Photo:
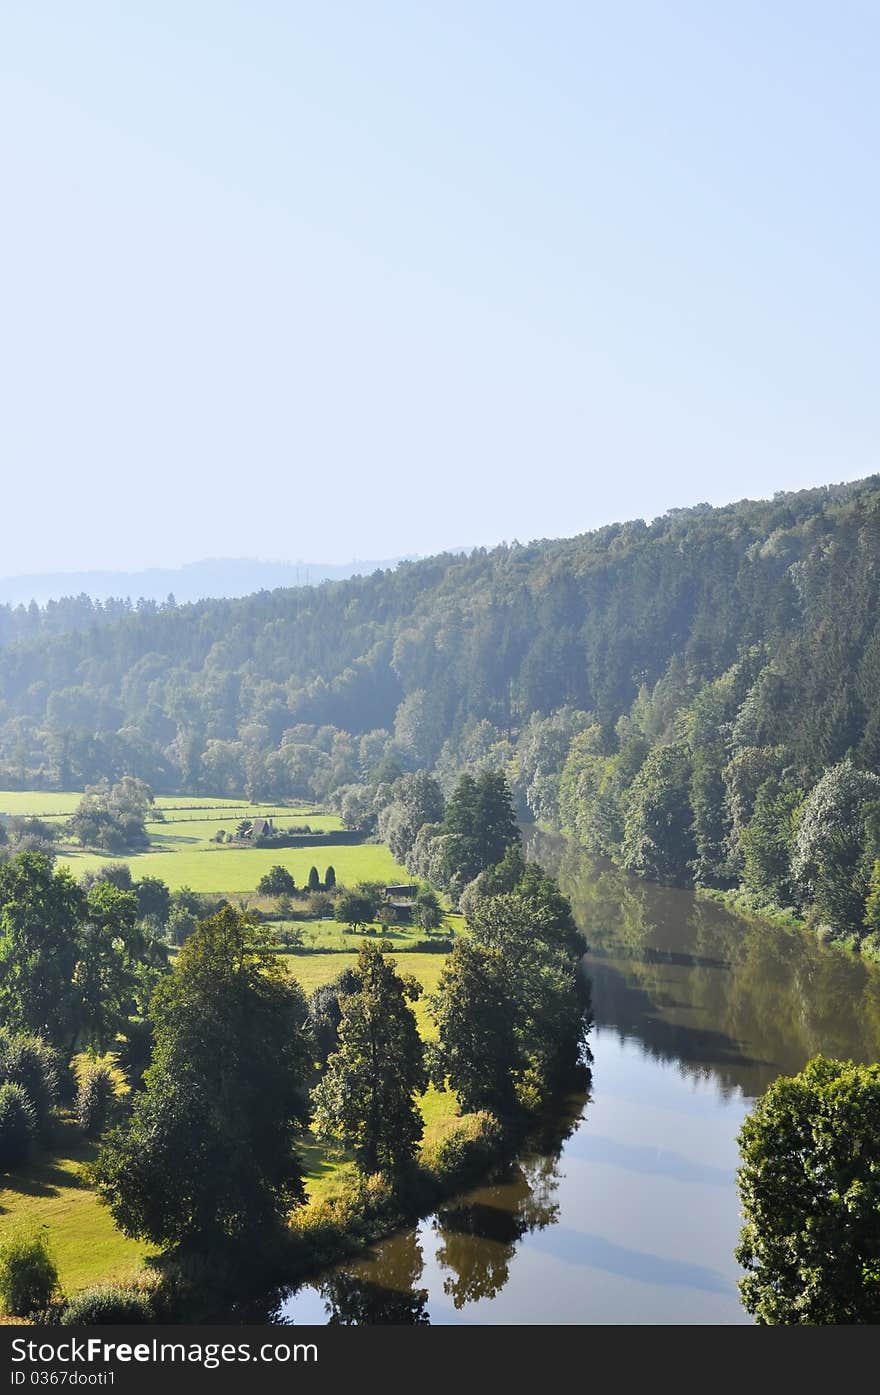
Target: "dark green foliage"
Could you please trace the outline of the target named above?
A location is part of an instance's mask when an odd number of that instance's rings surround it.
[[[61,1326],[133,1325],[151,1323],[154,1319],[149,1299],[141,1289],[116,1285],[104,1285],[83,1290],[68,1301],[59,1320]]]
[[[163,956],[137,921],[137,902],[134,892],[120,890],[109,880],[99,879],[85,893],[64,869],[56,872],[45,854],[25,852],[0,868],[0,1007],[7,1023],[13,1030],[36,1033],[68,1059],[79,1041],[102,1050],[108,1047],[136,1005],[144,973],[157,978],[164,970]]]
[[[104,1061],[89,1061],[82,1067],[77,1094],[75,1109],[78,1124],[86,1136],[93,1136],[101,1133],[111,1117],[116,1100],[116,1085],[111,1071]]]
[[[78,960],[79,931],[84,915],[84,896],[66,869],[54,873],[50,860],[43,854],[25,852],[0,868],[0,1005],[6,1024],[16,1029],[34,1032],[69,1052],[79,1030],[80,1006],[74,976]]]
[[[315,989],[309,998],[309,1026],[317,1060],[324,1066],[329,1056],[338,1048],[338,1030],[342,1015],[340,1001],[343,996],[357,991],[360,981],[353,969],[345,968],[336,979]]]
[[[0,1087],[0,1169],[7,1171],[17,1167],[27,1159],[37,1130],[37,1118],[35,1109],[28,1095],[21,1085],[7,1080]]]
[[[421,887],[416,895],[413,916],[416,925],[429,933],[439,928],[443,922],[443,911],[438,895],[429,887]]]
[[[517,1010],[511,972],[500,949],[491,949],[470,940],[458,940],[444,967],[431,1008],[438,1028],[440,1044],[431,1056],[431,1072],[438,1086],[447,1082],[456,1093],[464,1111],[490,1109],[503,1116],[513,1111],[516,1103],[515,1078],[525,1065],[517,1028]]]
[[[864,923],[868,930],[875,933],[880,932],[880,859],[875,859],[869,883],[868,895],[866,899]]]
[[[337,922],[348,925],[355,930],[362,929],[378,913],[375,897],[368,892],[357,890],[343,892],[335,902],[334,915]]]
[[[155,1030],[153,1057],[127,1123],[106,1135],[95,1173],[99,1188],[124,1232],[166,1247],[182,1246],[209,1255],[233,1242],[248,1244],[276,1233],[284,1224],[289,1208],[303,1196],[301,1170],[293,1142],[305,1116],[304,1085],[309,1068],[305,998],[279,964],[271,945],[243,914],[228,906],[201,924],[181,949],[175,970],[157,988],[150,1008]]]
[[[460,889],[486,869],[500,862],[509,848],[519,843],[520,835],[510,789],[504,776],[501,772],[484,771],[475,779],[467,774],[461,776],[446,808],[442,829],[447,838],[444,860],[447,883],[452,887]]]
[[[139,880],[133,885],[137,898],[138,918],[142,920],[148,919],[163,927],[167,924],[171,908],[171,893],[166,883],[158,877],[148,876]]]
[[[295,890],[295,882],[291,873],[283,865],[277,864],[270,868],[268,872],[258,881],[257,892],[262,895],[272,896],[291,895]]]
[[[148,938],[138,923],[137,897],[133,891],[122,891],[110,883],[98,883],[88,892],[79,935],[79,960],[75,972],[75,984],[79,997],[80,1036],[83,1043],[97,1050],[106,1050],[136,1007],[137,968],[144,962],[148,952]]]
[[[14,1033],[0,1027],[0,1083],[11,1082],[23,1089],[33,1109],[37,1128],[44,1132],[52,1119],[59,1099],[60,1087],[59,1063],[57,1054],[45,1040],[30,1033]]]
[[[802,798],[797,789],[774,777],[761,785],[758,791],[751,820],[740,837],[743,857],[743,882],[761,903],[783,906],[795,904],[798,898],[793,882],[791,866],[797,826],[797,812]]]
[[[318,891],[322,889],[318,870],[315,866],[311,866],[309,871],[307,883],[307,887],[308,891],[313,892]]]
[[[876,1161],[880,1153],[880,1065],[863,1066],[815,1057],[795,1078],[780,1077],[770,1086],[743,1125],[739,1138],[742,1160],[737,1180],[745,1223],[736,1257],[747,1272],[739,1284],[745,1306],[761,1324],[847,1324],[880,1322],[880,1182]]]
[[[50,1251],[45,1230],[19,1229],[6,1234],[0,1246],[0,1302],[7,1316],[25,1318],[43,1313],[49,1306],[57,1289],[58,1279],[57,1270]]]
[[[504,1117],[520,1107],[537,1110],[577,1062],[585,1030],[586,991],[577,964],[586,947],[574,924],[571,906],[556,884],[540,867],[510,853],[501,865],[478,878],[469,894],[467,917],[471,936],[455,943],[430,1004],[440,1038],[431,1053],[431,1072],[436,1084],[449,1083],[467,1109],[487,1109]],[[514,889],[483,893],[479,886],[507,885],[515,878]]]
[[[690,802],[691,765],[687,748],[679,742],[653,748],[633,783],[627,806],[621,860],[627,870],[652,880],[682,883],[691,878],[696,851],[693,830],[693,814]]]
[[[329,892],[336,886],[336,877],[335,868],[331,865],[329,865],[326,870],[324,881],[324,889]]]
[[[130,1088],[136,1090],[143,1088],[143,1077],[152,1057],[153,1035],[152,1023],[148,1018],[137,1016],[129,1018],[123,1029],[120,1040],[117,1044],[117,1062]]]
[[[89,787],[69,822],[70,836],[78,840],[82,845],[96,848],[109,853],[117,853],[146,846],[148,842],[144,822],[150,814],[153,797],[150,788],[144,781],[126,775],[115,785],[104,779],[97,785]]]
[[[337,1050],[329,1057],[325,1074],[312,1093],[314,1111],[313,1128],[317,1136],[352,1151],[360,1169],[366,1176],[381,1170],[396,1172],[412,1162],[424,1126],[415,1096],[427,1087],[423,1047],[409,1003],[421,996],[421,986],[412,976],[400,974],[378,944],[363,944],[354,973],[358,983],[354,992],[341,995]]]

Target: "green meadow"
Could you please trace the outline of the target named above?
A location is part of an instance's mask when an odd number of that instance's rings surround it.
[[[392,882],[406,878],[405,870],[397,863],[386,847],[376,844],[347,846],[333,845],[301,849],[252,849],[230,848],[203,843],[170,850],[150,851],[118,858],[98,854],[58,851],[58,865],[66,863],[76,878],[115,861],[127,861],[134,877],[155,876],[164,880],[172,890],[186,885],[196,891],[240,895],[254,892],[261,877],[274,865],[281,864],[291,872],[298,887],[305,886],[311,865],[316,865],[322,877],[328,864],[334,865],[338,883],[350,885],[362,880]]]
[[[231,834],[241,820],[272,816],[277,828],[308,824],[314,831],[331,832],[343,828],[339,817],[304,806],[292,807],[199,796],[157,798],[165,818],[147,823],[150,848],[118,857],[85,851],[61,843],[58,850],[58,864],[67,864],[76,877],[118,861],[128,862],[135,877],[157,876],[173,890],[186,885],[199,892],[242,895],[254,892],[261,877],[276,863],[290,870],[298,886],[305,886],[312,864],[318,867],[321,877],[332,863],[339,883],[351,885],[359,881],[393,882],[407,879],[407,874],[383,845],[366,843],[358,845],[334,844],[312,848],[278,849],[229,847],[214,840],[220,828]],[[57,819],[72,812],[82,795],[74,792],[57,793],[0,791],[0,814],[37,815]]]

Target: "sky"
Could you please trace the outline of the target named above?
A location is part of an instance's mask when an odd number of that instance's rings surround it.
[[[313,558],[328,562],[573,534],[606,522],[865,476],[880,469],[880,394],[877,389],[880,5],[849,0],[743,0],[723,5],[671,0],[441,0],[249,0],[5,0],[0,10],[0,456],[3,573],[178,565],[204,557]]]

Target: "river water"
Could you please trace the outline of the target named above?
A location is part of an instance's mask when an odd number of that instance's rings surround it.
[[[591,947],[584,966],[592,982],[594,1067],[589,1096],[574,1097],[535,1145],[485,1184],[443,1205],[434,1215],[286,1297],[281,1318],[298,1323],[734,1323],[750,1321],[739,1302],[734,1251],[740,1222],[735,1183],[738,1128],[757,1095],[779,1074],[795,1072],[816,1052],[864,1061],[880,1058],[880,974],[849,953],[822,946],[811,935],[747,921],[692,893],[649,885],[587,858],[566,841],[532,832],[528,851],[559,878]]]

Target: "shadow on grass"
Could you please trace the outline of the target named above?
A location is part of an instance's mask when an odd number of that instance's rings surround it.
[[[37,1151],[27,1165],[18,1170],[0,1174],[0,1193],[7,1192],[16,1196],[43,1197],[58,1196],[62,1190],[87,1189],[89,1184],[79,1171],[80,1166],[94,1161],[97,1154],[96,1144],[83,1138],[74,1122],[64,1120],[54,1131],[51,1156],[45,1149]],[[0,1201],[0,1215],[11,1209]]]

